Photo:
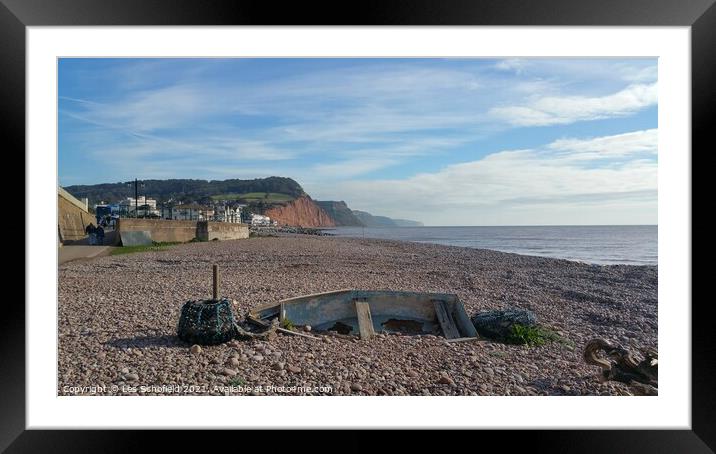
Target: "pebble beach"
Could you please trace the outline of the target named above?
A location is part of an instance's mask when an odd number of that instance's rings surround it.
[[[583,362],[582,347],[597,336],[637,352],[644,348],[657,348],[657,266],[601,265],[467,248],[385,240],[285,234],[274,237],[254,237],[244,240],[180,244],[161,251],[134,253],[68,262],[59,266],[58,335],[58,395],[75,395],[455,395],[633,395],[635,390],[620,382],[599,382],[599,369]],[[559,334],[567,342],[549,342],[540,346],[511,345],[485,340],[449,343],[441,336],[380,334],[368,340],[335,334],[321,335],[319,340],[279,333],[272,341],[234,341],[214,346],[193,347],[175,337],[181,306],[188,300],[209,299],[212,291],[212,263],[221,269],[221,295],[233,300],[240,319],[252,308],[296,296],[348,288],[453,293],[459,297],[469,316],[482,311],[513,307],[532,310],[540,323]]]

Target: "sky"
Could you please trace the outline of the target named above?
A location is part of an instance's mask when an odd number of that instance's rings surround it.
[[[390,217],[421,221],[427,225],[560,225],[657,224],[657,60],[653,58],[625,59],[546,59],[542,58],[472,59],[345,59],[64,59],[59,59],[58,102],[58,168],[60,185],[109,183],[139,179],[186,178],[212,180],[282,176],[294,178],[315,200],[343,200],[352,208]]]

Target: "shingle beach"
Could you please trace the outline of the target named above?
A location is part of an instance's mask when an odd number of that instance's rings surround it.
[[[84,387],[94,386],[94,393],[112,395],[223,394],[434,395],[626,395],[632,392],[628,386],[618,382],[599,383],[599,369],[584,363],[581,349],[590,338],[600,337],[633,350],[657,346],[657,266],[605,266],[466,248],[394,241],[297,235],[230,241],[181,244],[162,251],[110,256],[62,264],[59,268],[59,308],[58,395],[91,394]],[[250,308],[292,297],[347,288],[455,293],[461,299],[469,316],[481,311],[514,307],[533,310],[539,322],[553,329],[569,342],[554,342],[539,346],[510,345],[484,340],[448,344],[443,337],[381,334],[369,340],[329,334],[317,340],[281,334],[271,341],[238,341],[195,349],[175,337],[180,308],[188,300],[211,298],[211,264],[221,266],[221,295],[236,301],[236,313],[242,318]]]

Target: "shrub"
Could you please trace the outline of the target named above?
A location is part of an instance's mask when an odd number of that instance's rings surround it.
[[[532,326],[527,326],[519,324],[515,324],[511,327],[511,331],[506,340],[507,343],[523,345],[538,346],[545,344],[547,342],[558,341],[562,341],[562,338],[554,332],[538,325]]]
[[[295,327],[293,323],[290,319],[286,318],[284,318],[281,323],[281,327],[285,329],[293,331]]]

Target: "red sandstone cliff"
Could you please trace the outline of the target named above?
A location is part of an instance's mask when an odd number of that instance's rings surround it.
[[[286,225],[302,227],[334,227],[335,223],[331,217],[310,198],[304,196],[296,199],[283,206],[276,206],[267,210],[264,214],[275,220],[282,225]]]

